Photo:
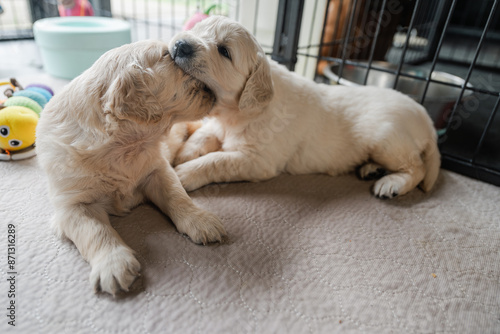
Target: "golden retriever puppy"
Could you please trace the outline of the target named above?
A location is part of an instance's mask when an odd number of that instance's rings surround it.
[[[284,67],[268,59],[254,37],[241,25],[226,18],[214,16],[199,23],[190,31],[182,32],[173,38],[169,47],[173,60],[186,72],[205,83],[216,95],[216,105],[211,112],[212,118],[190,137],[176,158],[176,171],[184,187],[189,191],[213,182],[249,180],[256,181],[269,179],[283,172],[294,174],[323,173],[334,175],[349,172],[360,166],[359,172],[362,178],[380,178],[373,187],[374,194],[381,198],[390,198],[407,193],[418,185],[425,191],[429,191],[435,183],[440,168],[440,156],[437,146],[437,137],[431,121],[424,108],[407,96],[393,90],[370,87],[355,88],[318,84],[289,71]],[[223,145],[219,150],[214,143],[215,139]]]
[[[214,96],[201,82],[188,75],[174,64],[165,43],[146,41],[129,44],[112,50],[103,55],[92,67],[76,78],[48,103],[40,119],[37,131],[37,151],[39,162],[48,176],[51,200],[55,209],[53,224],[59,234],[72,240],[82,255],[91,265],[90,280],[96,291],[100,290],[113,294],[120,290],[127,290],[138,274],[140,267],[132,249],[127,246],[110,224],[108,214],[123,215],[145,200],[150,200],[172,219],[179,232],[187,234],[195,243],[219,242],[226,233],[218,217],[195,206],[184,190],[168,161],[168,151],[166,135],[174,123],[199,119],[208,113],[214,104]],[[177,151],[189,125],[183,124],[174,129],[168,141]]]

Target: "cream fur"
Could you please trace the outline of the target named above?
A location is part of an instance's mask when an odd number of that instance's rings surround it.
[[[179,232],[187,234],[195,243],[219,242],[226,232],[216,216],[195,206],[182,187],[168,161],[182,144],[190,125],[177,122],[198,120],[209,112],[214,102],[213,94],[206,92],[201,82],[187,75],[172,62],[166,43],[146,41],[130,44],[110,51],[101,57],[91,68],[75,79],[62,91],[54,96],[44,109],[37,130],[37,152],[40,163],[48,177],[51,200],[55,208],[53,226],[59,234],[72,240],[82,255],[91,264],[90,282],[96,289],[115,294],[119,289],[127,290],[138,274],[140,267],[132,249],[127,246],[110,224],[108,214],[119,215],[125,214],[145,200],[150,200],[172,219]],[[179,123],[174,126],[167,139],[166,136],[174,123]]]
[[[433,187],[439,171],[440,157],[436,142],[437,138],[431,121],[423,107],[408,97],[393,90],[370,87],[352,88],[319,84],[304,78],[267,59],[253,36],[242,25],[222,17],[212,17],[197,24],[190,32],[183,32],[174,37],[169,47],[176,63],[188,73],[204,82],[216,93],[217,104],[211,113],[213,117],[191,137],[176,158],[176,171],[184,187],[189,191],[213,182],[249,180],[258,181],[269,179],[283,172],[294,174],[321,173],[336,175],[352,171],[360,165],[360,177],[369,178],[377,174],[381,166],[390,173],[377,180],[372,190],[377,197],[388,198],[405,194],[420,184],[425,192]],[[175,43],[180,40],[190,43],[195,53],[190,57],[177,57]],[[208,153],[205,144],[212,142],[215,137],[222,143],[221,151]],[[222,46],[228,49],[231,59],[225,57],[217,51]]]

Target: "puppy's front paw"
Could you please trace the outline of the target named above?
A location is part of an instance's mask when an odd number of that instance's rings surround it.
[[[108,253],[103,253],[96,259],[91,262],[92,269],[90,276],[90,281],[95,291],[102,291],[114,295],[120,290],[128,291],[129,287],[139,275],[140,264],[133,254],[133,252],[130,248],[123,246],[117,246]]]
[[[182,185],[186,191],[192,191],[197,189],[207,184],[203,178],[203,172],[198,169],[197,164],[191,161],[186,163],[185,163],[175,167],[175,171]]]
[[[221,148],[221,144],[215,135],[210,137],[200,138],[192,141],[192,139],[188,140],[181,148],[177,154],[174,161],[173,165],[176,166],[195,159],[211,152],[219,151]]]
[[[176,225],[180,233],[188,235],[193,242],[197,244],[205,244],[213,242],[221,242],[226,238],[227,234],[223,225],[218,217],[211,213],[201,210],[190,215],[181,222],[177,223]]]

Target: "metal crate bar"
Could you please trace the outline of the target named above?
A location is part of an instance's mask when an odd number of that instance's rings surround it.
[[[309,57],[306,57],[305,62],[305,66],[304,66],[302,75],[305,76],[308,63],[309,59]],[[308,38],[308,44],[312,44],[311,43],[313,36],[313,29],[310,29],[309,35]],[[318,0],[315,0],[314,8],[313,9],[313,13],[316,13],[318,4]],[[324,12],[327,13],[327,11]]]
[[[499,96],[491,113],[489,117],[478,144],[475,151],[472,160],[471,158],[471,163],[475,164],[477,158],[483,146],[484,142],[485,139],[490,129],[492,124],[500,105],[500,93]]]
[[[474,69],[486,35],[490,25],[498,4],[498,0],[495,0],[492,7],[486,23],[484,28],[479,42],[476,49],[473,60],[470,66],[467,74],[461,91],[459,97],[456,102],[453,109],[448,121],[447,124],[445,134],[449,131],[451,127],[459,105],[462,99],[467,85],[470,79],[472,72]]]
[[[411,32],[414,26],[415,22],[416,15],[418,11],[420,3],[420,0],[416,0],[415,6],[413,11],[405,41],[400,61],[398,65],[398,68],[396,76],[393,87],[393,89],[396,89],[399,79],[406,54],[406,53],[408,49]]]
[[[293,70],[297,61],[297,51],[304,4],[304,0],[280,0],[279,3],[278,12],[272,56],[272,58],[280,63],[285,65],[288,69]]]
[[[255,37],[257,30],[258,15],[259,5],[259,0],[256,1],[255,12],[253,26],[252,32]]]
[[[369,73],[372,67],[373,57],[374,57],[375,49],[377,43],[381,28],[383,15],[386,5],[387,0],[383,0],[379,16],[377,21],[377,25],[375,33],[374,38],[370,52],[370,55],[368,61],[368,65],[365,77],[363,81],[363,85],[366,85],[368,79]]]
[[[441,166],[442,168],[454,171],[460,174],[466,175],[495,185],[500,186],[500,176],[499,171],[488,167],[477,164],[471,162],[446,153],[442,153],[442,162]]]
[[[453,0],[442,32],[437,46],[429,73],[422,97],[421,98],[420,103],[423,104],[430,84],[431,83],[431,79],[432,73],[433,73],[436,66],[439,55],[444,39],[446,33],[452,17],[455,7],[457,0]]]
[[[340,62],[337,83],[338,84],[342,76],[344,64],[346,59],[348,42],[348,37],[350,37],[353,24],[354,20],[355,8],[356,10],[357,2],[359,0],[354,0],[354,1],[351,7],[351,11],[346,36],[343,47],[342,56],[342,61]]]

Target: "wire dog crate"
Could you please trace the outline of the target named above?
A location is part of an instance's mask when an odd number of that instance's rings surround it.
[[[253,32],[272,58],[299,72],[320,82],[348,85],[379,85],[403,91],[426,106],[438,130],[443,167],[500,186],[500,118],[496,115],[500,105],[500,12],[497,0],[485,0],[478,2],[463,0],[286,0],[269,0],[263,3],[258,0],[197,0],[89,0],[94,7],[96,15],[122,18],[132,23],[133,40],[152,38],[167,40],[182,29],[183,22],[198,9],[205,9],[213,4],[217,5],[215,12],[238,20]],[[57,0],[0,0],[0,4],[12,15],[0,14],[0,40],[32,38],[31,23],[38,19],[58,15]]]
[[[427,108],[438,130],[442,167],[500,186],[500,119],[497,115],[500,104],[500,12],[497,0],[486,0],[479,2],[459,0],[329,0],[325,4],[321,37],[318,43],[302,39],[297,50],[298,57],[317,60],[315,80],[333,84],[356,85],[375,85],[397,89],[411,96]],[[293,36],[286,37],[293,40]]]

